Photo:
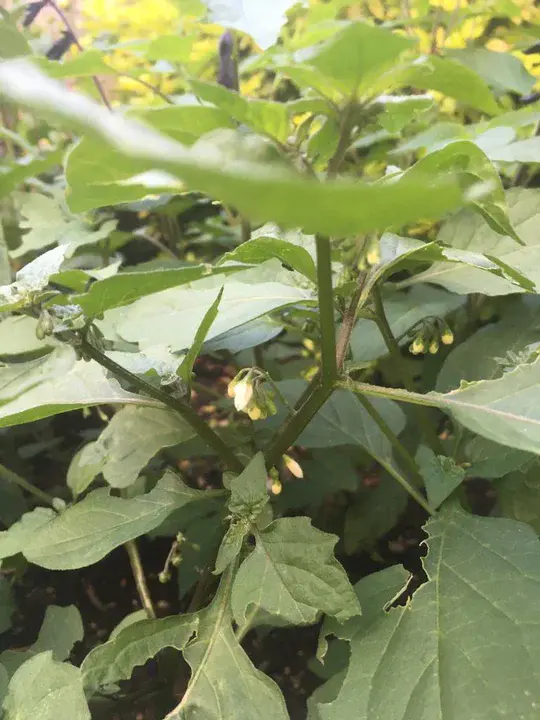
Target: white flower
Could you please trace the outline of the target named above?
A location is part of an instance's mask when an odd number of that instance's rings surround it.
[[[253,386],[251,382],[241,381],[234,386],[234,405],[237,411],[242,411],[247,407],[253,395]]]

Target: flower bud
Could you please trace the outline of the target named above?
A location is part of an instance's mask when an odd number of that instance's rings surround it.
[[[283,458],[286,466],[290,473],[296,478],[301,479],[304,477],[303,471],[301,467],[298,462],[289,456],[284,454]]]
[[[425,344],[422,336],[417,336],[409,347],[410,352],[415,355],[425,352]]]
[[[237,411],[245,410],[252,398],[253,394],[253,384],[247,380],[242,380],[236,384],[234,391],[234,405]]]
[[[429,353],[433,355],[437,353],[439,349],[439,343],[437,339],[434,339],[430,342],[429,347]]]
[[[171,577],[171,576],[170,572],[164,570],[159,573],[158,577],[159,581],[161,584],[165,584],[170,581]]]
[[[454,340],[454,335],[450,328],[446,326],[443,331],[441,335],[441,340],[444,345],[449,345],[453,344]]]

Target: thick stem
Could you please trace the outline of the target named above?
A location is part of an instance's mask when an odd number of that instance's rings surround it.
[[[115,375],[127,381],[141,391],[160,401],[180,415],[205,442],[209,445],[233,472],[241,473],[244,468],[244,464],[226,444],[204,421],[192,407],[174,398],[158,388],[153,386],[124,368],[118,364],[87,341],[83,339],[81,345],[81,349],[84,354],[97,362]]]
[[[134,539],[125,543],[125,547],[127,552],[135,581],[138,594],[142,605],[149,619],[155,619],[156,615],[146,580],[142,563],[138,548]]]
[[[36,487],[31,483],[10,469],[1,464],[0,465],[0,477],[19,486],[22,489],[31,494],[37,499],[46,504],[54,507],[54,499],[52,496]]]
[[[374,302],[377,324],[382,335],[396,369],[400,376],[401,382],[408,392],[414,393],[414,382],[403,359],[399,346],[392,332],[385,312],[379,287],[375,286],[372,293]],[[417,419],[426,440],[436,454],[443,454],[443,449],[434,429],[429,420],[423,412],[415,410]]]
[[[318,234],[316,240],[317,264],[318,296],[321,340],[322,370],[322,384],[330,387],[334,382],[337,376],[335,328],[334,323],[334,311],[330,240]]]
[[[82,52],[84,49],[80,43],[68,19],[64,13],[54,0],[47,0],[47,5],[56,13],[63,23],[66,29],[71,35],[77,48]],[[110,110],[112,110],[110,103],[105,93],[102,85],[100,81],[96,76],[92,76],[93,82],[105,106]]]

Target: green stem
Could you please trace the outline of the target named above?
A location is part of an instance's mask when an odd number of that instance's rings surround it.
[[[332,179],[336,177],[340,170],[344,160],[351,141],[351,133],[354,127],[355,121],[355,111],[356,105],[352,99],[344,110],[341,121],[340,136],[336,149],[328,164],[327,171],[327,179]]]
[[[376,317],[376,322],[387,347],[394,365],[400,376],[401,381],[408,392],[414,393],[414,381],[403,359],[400,348],[393,334],[386,315],[383,304],[379,286],[377,284],[373,289],[372,293],[374,302]],[[416,417],[426,440],[436,454],[443,454],[443,450],[439,439],[428,418],[421,412],[416,412]]]
[[[382,416],[368,399],[361,394],[357,394],[358,399],[370,416],[375,422],[391,444],[396,453],[400,456],[403,462],[412,475],[420,479],[421,477],[416,463],[414,459],[397,437],[386,422]]]
[[[125,547],[128,555],[138,594],[144,609],[149,619],[155,619],[156,615],[147,583],[139,551],[135,540],[130,540],[125,543]]]
[[[54,499],[52,496],[36,487],[31,483],[10,469],[1,464],[0,465],[0,477],[19,486],[19,487],[35,497],[47,505],[54,506]]]
[[[440,396],[436,398],[416,392],[411,392],[398,388],[390,388],[352,380],[348,378],[335,383],[337,387],[350,390],[358,394],[362,394],[375,397],[381,397],[409,404],[425,406],[426,407],[440,407],[443,405],[452,405],[447,401],[443,401]]]
[[[430,506],[421,493],[415,488],[395,469],[391,463],[379,458],[378,457],[378,462],[405,490],[409,495],[415,499],[418,504],[432,516],[436,516],[436,512]]]
[[[333,392],[333,386],[327,386],[323,384],[317,387],[298,410],[296,414],[291,416],[288,421],[279,429],[270,446],[265,454],[268,468],[276,465],[282,456],[291,447],[314,416],[324,404]]]
[[[317,265],[318,297],[321,340],[322,370],[322,384],[331,387],[337,376],[335,327],[334,322],[334,311],[330,240],[326,237],[317,234],[316,239]]]
[[[87,340],[83,339],[80,347],[84,354],[97,362],[115,375],[123,379],[145,393],[166,405],[179,414],[192,428],[217,454],[233,472],[241,473],[245,466],[236,455],[226,444],[204,421],[193,408],[181,401],[174,398],[158,388],[151,385],[141,378],[131,373],[92,345]]]

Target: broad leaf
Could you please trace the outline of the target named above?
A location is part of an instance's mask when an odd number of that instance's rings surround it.
[[[491,159],[498,162],[508,162],[512,163],[516,162],[527,163],[540,163],[540,138],[536,136],[527,139],[521,140],[507,144],[496,146],[487,151]]]
[[[234,91],[219,85],[207,83],[197,80],[191,79],[191,86],[198,97],[203,101],[212,103],[235,120],[246,125],[256,132],[270,136],[282,143],[286,143],[289,133],[289,114],[286,106],[282,103],[258,100],[247,100]]]
[[[448,49],[445,54],[473,70],[491,86],[500,92],[511,91],[523,95],[530,93],[535,83],[535,78],[526,69],[518,57],[508,52],[494,52],[482,47],[472,49]]]
[[[485,379],[490,380],[501,377],[505,371],[535,356],[535,351],[540,341],[540,304],[537,295],[510,299],[504,306],[501,319],[480,329],[466,340],[455,347],[445,360],[437,379],[437,391],[444,392],[458,388],[462,380],[469,382]]]
[[[342,684],[333,696],[313,705],[310,719],[331,720],[352,717],[362,720],[406,720],[431,720],[435,717],[474,718],[478,720],[514,717],[535,720],[540,699],[538,627],[540,623],[540,609],[536,600],[539,572],[540,545],[533,531],[513,521],[473,517],[453,504],[427,525],[429,553],[424,565],[429,579],[415,594],[407,607],[393,609],[364,628],[360,623],[355,634],[351,634],[351,659]],[[362,581],[369,584],[375,576]]]
[[[3,707],[5,712],[5,720],[69,720],[90,720],[91,716],[83,690],[81,670],[71,665],[54,661],[51,652],[43,652],[30,659],[21,666],[10,681]]]
[[[507,447],[491,441],[478,435],[465,444],[463,452],[470,466],[465,469],[468,477],[498,478],[517,470],[525,471],[533,462],[537,458],[535,454]]]
[[[394,65],[405,51],[413,47],[413,41],[402,35],[398,35],[380,27],[358,22],[354,22],[349,24],[319,48],[315,48],[312,54],[302,58],[332,81],[343,93],[350,96],[372,90],[372,86],[375,78]]]
[[[499,480],[495,484],[497,495],[498,505],[503,515],[529,525],[540,535],[540,487],[538,466],[536,462],[527,472],[514,472]]]
[[[175,510],[200,497],[200,492],[187,487],[174,473],[167,472],[149,493],[129,499],[114,497],[104,488],[93,491],[82,500],[58,515],[50,511],[46,513],[43,508],[38,508],[25,516],[7,531],[0,534],[0,558],[22,552],[29,561],[50,569],[75,569],[95,563],[116,547],[157,527]]]
[[[212,324],[206,337],[207,341],[281,307],[307,301],[313,302],[313,290],[301,287],[298,275],[284,270],[275,259],[252,269],[237,272],[227,278],[211,277],[183,287],[163,291],[138,301],[126,310],[124,318],[117,326],[118,333],[126,340],[139,343],[141,348],[157,345],[167,345],[174,351],[185,350],[193,344],[197,331],[207,312],[216,299],[223,286],[223,293],[217,317]],[[300,277],[303,285],[308,283]]]
[[[0,286],[0,311],[10,310],[14,311],[31,304],[32,295],[42,290],[47,286],[50,277],[58,272],[63,264],[67,253],[71,249],[66,245],[62,245],[44,253],[18,271],[16,275],[16,281],[10,285]]]
[[[198,617],[192,614],[188,615],[173,616],[155,620],[141,620],[122,630],[107,642],[96,647],[88,653],[81,666],[83,684],[87,690],[94,691],[103,686],[111,685],[130,678],[135,667],[142,665],[167,646],[181,651],[190,639],[197,627]]]
[[[147,170],[163,170],[170,173],[179,173],[190,186],[232,205],[249,218],[262,221],[271,219],[288,227],[302,227],[307,231],[346,235],[392,224],[400,225],[421,217],[437,217],[460,205],[463,196],[456,180],[446,176],[440,183],[432,178],[429,185],[407,174],[399,181],[387,184],[363,184],[353,181],[326,184],[303,178],[270,165],[239,158],[233,147],[225,157],[223,152],[212,151],[208,142],[190,149],[118,114],[113,115],[86,98],[67,91],[54,81],[48,79],[25,62],[17,60],[3,63],[0,69],[0,91],[12,100],[43,113],[50,113],[95,137],[99,136],[126,155],[143,160]],[[105,167],[111,162],[110,146],[102,145],[102,149],[96,148],[95,158]]]
[[[36,336],[36,332],[37,320],[28,316],[12,316],[0,318],[0,357],[5,358],[10,358],[16,356],[30,354],[44,354],[55,341],[50,338],[39,340]]]
[[[95,362],[75,361],[75,351],[68,346],[64,346],[45,358],[25,363],[0,367],[0,399],[6,399],[0,406],[0,427],[15,425],[32,421],[82,407],[111,404],[116,405],[128,404],[155,405],[152,400],[124,391],[116,379],[109,379],[105,370]]]
[[[199,715],[207,720],[220,720],[233,717],[237,720],[288,720],[288,715],[282,695],[274,681],[255,668],[235,637],[231,623],[230,597],[232,574],[229,570],[224,574],[217,592],[211,604],[198,614],[199,622],[196,638],[187,644],[183,655],[193,671],[188,687],[174,714],[184,717]]]
[[[419,469],[424,481],[430,506],[435,509],[439,507],[463,481],[465,477],[465,470],[457,466],[453,459],[449,457],[437,455],[429,448],[425,446],[420,446],[416,455],[416,459]]]
[[[232,607],[235,619],[240,627],[250,623],[260,611],[266,619],[273,617],[281,624],[313,624],[323,612],[342,621],[360,613],[360,607],[345,572],[334,556],[334,547],[338,539],[313,527],[308,517],[278,519],[255,534],[256,543],[255,548],[242,564],[235,578],[232,593]]]
[[[149,461],[163,448],[179,444],[192,438],[195,433],[178,414],[166,409],[131,407],[123,408],[115,414],[96,442],[87,445],[83,455],[78,457],[77,462],[78,471],[83,473],[82,477],[88,477],[91,466],[94,477],[101,472],[111,487],[123,488],[132,484]],[[73,480],[69,484],[73,488]]]
[[[51,651],[54,660],[62,661],[68,658],[75,644],[82,640],[84,632],[81,616],[78,609],[74,605],[63,607],[51,605],[46,608],[45,616],[36,641],[27,650],[6,650],[0,654],[0,662],[8,672],[9,676],[13,675],[20,666],[33,656],[46,651]]]
[[[537,230],[538,218],[540,211],[540,192],[536,190],[513,189],[507,193],[510,221],[524,245],[519,247],[512,238],[500,236],[469,210],[462,211],[443,225],[438,237],[438,241],[451,247],[483,254],[491,258],[497,258],[518,271],[538,287],[540,280],[540,247]],[[477,292],[489,295],[501,295],[518,292],[519,288],[512,284],[509,280],[486,273],[479,269],[448,263],[434,263],[431,268],[413,278],[408,283],[428,282],[436,284],[454,292],[465,294]]]

